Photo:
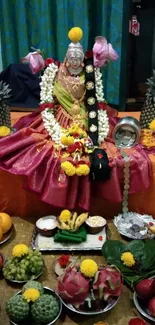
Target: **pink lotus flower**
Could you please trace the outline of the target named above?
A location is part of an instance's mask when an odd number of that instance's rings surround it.
[[[94,66],[97,67],[101,67],[107,64],[108,61],[114,61],[118,59],[118,55],[116,51],[113,48],[111,44],[107,42],[106,38],[102,37],[103,36],[99,36],[95,39],[95,43],[93,47],[94,62]]]
[[[89,279],[85,278],[78,270],[76,266],[71,266],[73,267],[68,267],[64,273],[58,279],[58,293],[62,298],[63,299],[72,304],[76,306],[78,306],[82,304],[84,304],[85,300],[88,296],[89,292]]]
[[[94,296],[100,300],[102,300],[102,299],[106,301],[111,297],[116,297],[120,296],[122,287],[122,279],[120,271],[114,266],[107,266],[105,267],[101,267],[98,271],[95,276],[95,279],[93,285]]]
[[[27,56],[22,59],[22,61],[23,63],[28,62],[30,63],[30,68],[33,74],[35,74],[41,71],[45,66],[45,62],[43,58],[39,52],[35,51],[36,52],[30,52]]]

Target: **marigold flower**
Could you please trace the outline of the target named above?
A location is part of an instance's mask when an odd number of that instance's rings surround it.
[[[123,263],[125,265],[129,267],[130,267],[134,266],[136,262],[135,261],[133,254],[130,252],[124,252],[121,256],[121,260]]]
[[[85,261],[84,259],[80,265],[80,269],[81,273],[85,275],[87,277],[93,277],[96,273],[98,270],[98,266],[96,262],[94,260],[90,259],[85,259]]]
[[[153,120],[152,121],[149,125],[149,127],[151,131],[155,131],[155,119]]]
[[[28,302],[32,302],[31,301],[33,302],[37,300],[40,296],[40,292],[38,290],[34,288],[28,288],[28,289],[24,291],[23,295],[24,299]]]
[[[76,170],[72,163],[68,162],[70,161],[64,161],[66,162],[62,162],[61,165],[62,170],[64,171],[67,176],[71,176],[75,175],[75,172]]]
[[[80,165],[77,167],[75,173],[76,171],[76,175],[81,176],[85,176],[89,174],[90,170],[89,166],[87,164],[84,164]]]
[[[71,212],[68,210],[66,209],[62,211],[59,217],[60,221],[64,221],[65,222],[69,220],[71,216]]]
[[[6,126],[0,126],[0,137],[4,137],[9,135],[11,132],[10,128]]]
[[[28,248],[25,244],[18,244],[15,246],[14,247],[12,251],[12,255],[16,257],[20,257],[25,255],[28,254],[29,249]]]

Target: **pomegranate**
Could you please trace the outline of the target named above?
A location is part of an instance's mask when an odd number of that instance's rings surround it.
[[[152,287],[153,279],[145,279],[141,281],[136,285],[136,292],[139,298],[144,300],[148,300],[152,298],[153,296],[153,292]]]
[[[152,284],[152,288],[153,296],[155,296],[155,279],[154,277]]]
[[[154,318],[155,316],[155,297],[154,297],[149,301],[148,308],[148,309],[150,313]]]

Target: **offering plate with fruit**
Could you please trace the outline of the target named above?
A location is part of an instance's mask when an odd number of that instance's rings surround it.
[[[36,229],[33,235],[32,242],[32,247],[41,251],[47,251],[45,250],[55,251],[73,250],[78,251],[85,250],[100,250],[107,237],[106,221],[103,217],[99,216],[91,216],[87,213],[83,213],[79,215],[75,212],[71,212],[68,210],[64,210],[60,213],[59,217],[51,216],[44,217],[38,220],[36,224]]]
[[[21,291],[20,291],[9,299],[6,305],[6,311],[10,320],[11,324],[16,325],[23,325],[33,324],[43,325],[41,324],[47,325],[51,325],[55,323],[60,316],[62,309],[62,304],[60,299],[57,293],[53,290],[49,288],[43,286],[39,282],[35,281],[28,281],[23,287]]]
[[[6,279],[12,282],[20,283],[24,283],[31,279],[37,279],[43,272],[44,267],[44,263],[42,255],[38,250],[33,250],[27,247],[27,246],[23,244],[19,244],[15,246],[14,247],[12,251],[12,256],[7,259],[2,269],[3,274]]]
[[[141,215],[137,213],[129,212],[128,213],[120,214],[116,217],[114,219],[114,224],[120,234],[131,239],[148,239],[146,238],[153,239],[155,236],[155,223],[153,217],[148,215]]]
[[[154,322],[155,322],[155,277],[151,277],[153,278],[143,280],[138,283],[135,288],[135,290],[133,296],[133,300],[136,307],[139,312],[146,318]]]
[[[99,266],[94,260],[90,259],[85,259],[80,263],[78,262],[70,264],[58,278],[58,286],[57,291],[62,300],[63,304],[70,310],[78,314],[88,315],[92,315],[101,314],[106,312],[113,308],[117,303],[121,294],[122,286],[122,277],[120,271],[114,266]]]

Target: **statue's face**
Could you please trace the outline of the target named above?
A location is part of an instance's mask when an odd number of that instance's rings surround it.
[[[72,53],[71,51],[67,57],[67,61],[66,65],[68,70],[70,73],[70,74],[74,75],[78,75],[82,72],[83,68],[83,59],[84,59],[82,54],[81,53],[81,52],[76,51],[72,51]]]

